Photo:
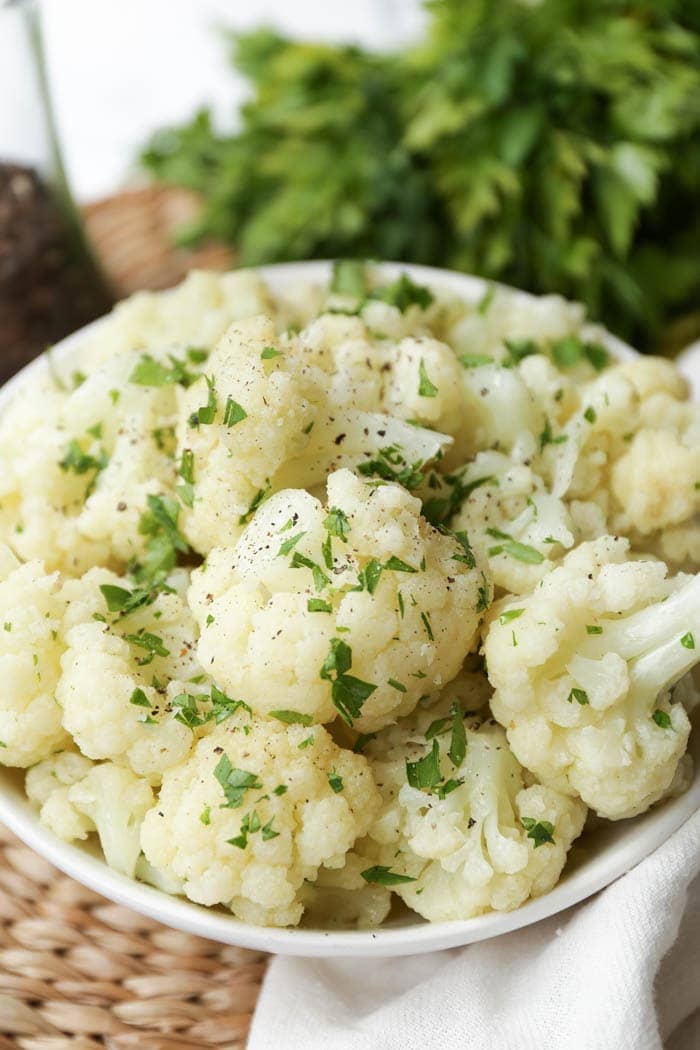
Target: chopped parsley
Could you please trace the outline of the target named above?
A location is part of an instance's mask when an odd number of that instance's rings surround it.
[[[166,365],[156,360],[149,353],[143,353],[129,376],[129,382],[139,385],[150,387],[159,387],[167,385],[178,384],[188,388],[199,376],[187,369],[185,362],[171,354],[169,355],[170,366]],[[199,357],[197,351],[188,351],[188,357],[192,363],[201,363],[206,357],[206,351],[203,358]]]
[[[505,364],[511,367],[518,364],[525,358],[539,353],[540,349],[535,341],[531,339],[509,339],[505,341],[505,346],[509,356]]]
[[[339,793],[343,791],[343,781],[342,777],[332,770],[327,777],[329,785],[334,793]]]
[[[272,794],[279,797],[286,793],[288,789],[287,785],[281,784],[272,790]]]
[[[588,406],[585,410],[583,414],[584,418],[590,423],[593,424],[597,419],[597,414],[595,410],[592,406]]]
[[[672,729],[672,724],[671,719],[668,713],[660,709],[656,709],[651,716],[656,725],[663,729]]]
[[[311,570],[315,588],[318,591],[322,591],[326,586],[330,585],[330,579],[324,572],[319,565],[298,551],[295,551],[290,564],[290,568],[299,568],[303,567]]]
[[[216,415],[217,407],[217,401],[214,380],[208,376],[204,376],[208,390],[208,395],[206,404],[201,406],[190,416],[188,420],[190,427],[196,428],[201,425],[213,424]]]
[[[429,790],[436,786],[442,779],[440,768],[440,753],[437,739],[433,739],[431,750],[420,759],[414,762],[406,761],[406,775],[409,786],[419,790]]]
[[[450,746],[448,751],[448,755],[453,765],[457,768],[461,765],[465,758],[467,747],[466,735],[462,713],[456,701],[451,707],[452,723],[452,732]]]
[[[428,376],[424,360],[421,358],[419,366],[419,383],[418,392],[419,396],[431,398],[437,397],[438,389],[432,382]]]
[[[347,543],[347,539],[350,529],[350,525],[347,516],[343,510],[334,507],[329,509],[329,513],[323,522],[323,526],[331,536],[334,536]]]
[[[587,692],[583,689],[575,687],[571,689],[567,699],[571,704],[574,700],[583,706],[589,705],[590,701]]]
[[[383,568],[390,571],[409,573],[416,573],[418,570],[401,559],[395,556],[391,556],[384,564]]]
[[[489,365],[494,363],[494,359],[488,355],[484,354],[465,354],[467,353],[457,356],[460,363],[465,369],[469,369]]]
[[[190,548],[178,529],[178,520],[180,509],[179,503],[170,496],[157,496],[150,494],[146,497],[148,509],[142,513],[139,522],[139,532],[148,537],[145,555],[139,565],[133,570],[138,583],[154,583],[160,580],[175,566],[178,553],[186,554],[190,553]]]
[[[425,629],[427,635],[430,641],[434,641],[434,636],[429,615],[423,611],[420,613],[420,617]]]
[[[179,694],[171,701],[173,708],[178,709],[174,719],[192,730],[207,723],[212,718],[209,713],[204,714],[200,710],[198,704],[198,700],[207,700],[210,698],[203,696],[198,698],[191,694],[184,692]]]
[[[407,688],[404,684],[397,680],[393,678],[388,678],[387,684],[396,690],[402,693],[407,693]]]
[[[452,723],[452,717],[444,717],[435,720],[429,725],[425,735],[427,741],[429,741],[435,737],[440,735],[448,729]]]
[[[108,465],[108,456],[103,450],[96,456],[83,452],[77,440],[73,439],[69,443],[63,457],[59,462],[59,468],[65,472],[71,471],[78,475],[83,475],[93,470],[98,474]]]
[[[682,636],[680,640],[681,645],[687,649],[691,650],[695,649],[695,642],[694,635],[690,632],[688,632]]]
[[[283,355],[280,351],[271,346],[267,346],[262,350],[261,355],[261,360],[269,360]]]
[[[117,585],[103,584],[99,588],[105,600],[109,612],[116,612],[126,615],[138,608],[150,604],[155,600],[156,592],[150,589],[137,588],[130,590]]]
[[[211,822],[211,807],[207,805],[200,815],[199,819],[202,824],[206,826],[209,826]]]
[[[592,625],[588,624],[586,627],[586,631],[588,635],[601,635],[603,632],[603,627],[599,625]]]
[[[369,298],[377,299],[396,307],[403,313],[412,305],[417,305],[424,311],[431,305],[434,300],[433,294],[427,287],[416,284],[406,273],[402,273],[398,279],[388,285],[375,289],[370,293]]]
[[[305,531],[302,531],[284,540],[280,546],[277,556],[286,556],[291,553],[295,546],[306,533]]]
[[[366,590],[370,595],[375,592],[384,567],[377,559],[370,559],[360,572],[358,576],[359,586],[359,590]]]
[[[182,501],[187,507],[192,508],[194,501],[194,456],[191,449],[184,449],[182,454],[181,461],[178,470],[178,474],[183,480],[183,485],[176,486],[176,490]]]
[[[233,767],[229,757],[224,753],[219,760],[214,770],[214,776],[222,788],[227,801],[221,808],[237,808],[242,804],[245,793],[251,789],[259,789],[263,785],[256,774]]]
[[[359,463],[356,468],[359,473],[364,476],[376,476],[387,481],[393,481],[410,491],[418,487],[424,480],[424,475],[422,471],[423,461],[419,461],[409,464],[400,448],[395,445],[391,445],[377,451],[377,458]]]
[[[141,688],[135,688],[130,698],[130,704],[141,707],[152,708],[152,705]]]
[[[544,556],[534,547],[521,543],[506,533],[494,528],[488,528],[486,531],[488,535],[503,542],[488,549],[488,555],[492,556],[504,553],[525,563],[532,564],[541,564],[544,560]]]
[[[505,611],[499,615],[499,624],[504,625],[520,617],[525,611],[524,607]]]
[[[534,847],[537,848],[547,843],[554,843],[554,826],[548,821],[538,821],[530,817],[522,817],[521,822],[523,827],[527,833],[527,838],[531,839],[534,843]]]
[[[367,743],[376,738],[376,733],[364,733],[359,735],[352,749],[354,753],[361,753]]]
[[[332,638],[329,652],[320,670],[320,677],[331,682],[331,690],[332,702],[346,723],[352,727],[355,718],[359,717],[363,704],[376,689],[376,685],[365,682],[347,673],[352,665],[352,651],[349,645],[338,638]]]
[[[599,344],[582,342],[579,338],[573,335],[569,335],[552,344],[550,350],[552,358],[560,368],[570,368],[584,360],[588,361],[596,371],[602,371],[607,365],[609,358],[608,351]]]
[[[310,612],[332,613],[332,605],[320,598],[309,598],[307,602],[307,610]]]
[[[162,638],[150,632],[146,631],[142,628],[137,633],[124,635],[124,640],[137,647],[145,650],[147,654],[144,658],[137,660],[138,666],[144,666],[151,663],[155,656],[164,657],[170,655],[170,651],[164,646]]]
[[[271,490],[271,484],[268,478],[264,488],[258,490],[254,496],[246,512],[239,517],[239,525],[247,524],[261,504],[266,500]]]
[[[239,423],[247,418],[247,413],[241,405],[229,396],[226,401],[223,422],[224,426],[229,428]]]
[[[543,430],[539,437],[540,450],[542,450],[548,445],[555,445],[565,443],[568,439],[568,435],[564,434],[561,434],[555,437],[553,435],[550,420],[546,418]]]
[[[361,872],[361,876],[366,882],[389,886],[412,882],[417,880],[415,878],[395,872],[388,866],[377,865],[369,868]]]
[[[313,724],[313,718],[309,715],[289,709],[279,709],[270,712],[270,716],[286,724],[292,725],[296,724],[308,727]]]

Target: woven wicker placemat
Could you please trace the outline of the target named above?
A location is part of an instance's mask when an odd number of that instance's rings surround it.
[[[219,1047],[240,1050],[244,1047],[265,966],[263,954],[228,947],[167,928],[103,898],[67,877],[0,827],[0,1049],[49,1050],[138,1047],[142,1050]],[[231,253],[215,244],[194,252],[173,248],[172,233],[195,217],[197,201],[185,191],[143,186],[90,205],[85,211],[87,230],[118,298],[140,288],[164,288],[176,283],[193,267],[224,269],[231,265]]]

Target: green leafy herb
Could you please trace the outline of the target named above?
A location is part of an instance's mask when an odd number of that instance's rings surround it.
[[[451,707],[452,723],[452,732],[450,746],[448,753],[450,760],[457,769],[462,763],[466,755],[467,744],[465,727],[464,726],[463,716],[458,704],[454,702]]]
[[[588,635],[601,635],[603,632],[603,627],[600,625],[586,625],[586,631]]]
[[[688,632],[682,636],[680,640],[682,646],[690,650],[696,649],[694,635],[690,632]]]
[[[224,426],[229,428],[239,423],[247,418],[247,413],[243,407],[231,397],[228,397],[225,406],[223,422]]]
[[[130,703],[133,705],[142,707],[151,708],[152,706],[145,694],[143,690],[139,688],[135,688],[130,698]]]
[[[282,356],[281,352],[273,347],[267,346],[262,350],[261,355],[261,360],[268,360],[273,359],[277,357]]]
[[[442,779],[439,762],[440,758],[440,753],[437,739],[433,739],[431,750],[420,759],[414,762],[406,761],[406,774],[409,785],[419,790],[429,790],[436,786]]]
[[[271,484],[268,478],[264,488],[258,490],[254,496],[246,512],[239,517],[239,524],[244,525],[248,523],[259,507],[267,498],[271,491]]]
[[[375,592],[384,567],[377,559],[370,559],[359,573],[359,589],[366,590],[371,594]]]
[[[531,839],[534,843],[534,847],[537,848],[547,843],[554,843],[554,826],[549,822],[544,820],[540,821],[530,817],[521,817],[521,823],[527,833],[527,838]]]
[[[306,533],[302,531],[284,540],[280,546],[278,553],[278,556],[287,556]]]
[[[531,339],[505,339],[505,345],[508,355],[507,363],[513,365],[517,365],[525,358],[539,353],[540,349],[537,344]]]
[[[262,784],[256,774],[233,767],[228,756],[224,753],[220,758],[214,770],[214,776],[223,789],[226,800],[226,804],[221,808],[237,808],[242,804],[245,793],[249,790],[262,788]]]
[[[274,818],[270,818],[272,819],[262,826],[261,833],[263,841],[267,841],[279,836],[279,832],[273,830],[272,825],[274,821]]]
[[[331,788],[334,793],[339,793],[343,791],[343,778],[334,771],[331,771],[328,775],[328,782]]]
[[[332,702],[348,725],[352,726],[355,718],[359,717],[364,702],[376,689],[376,685],[365,682],[347,673],[352,665],[352,650],[345,642],[337,638],[332,638],[329,652],[320,670],[320,677],[331,682],[331,690]]]
[[[205,405],[199,407],[189,418],[189,426],[195,428],[204,424],[208,425],[213,423],[216,415],[217,407],[217,400],[214,380],[208,376],[204,376],[207,385],[208,393],[207,401]]]
[[[286,793],[288,790],[288,786],[281,784],[274,788],[272,794],[279,797]]]
[[[346,543],[350,528],[349,521],[345,512],[338,508],[330,508],[328,515],[323,522],[323,526],[329,534],[338,538]]]
[[[427,741],[431,741],[430,740],[446,731],[452,724],[452,717],[444,717],[435,720],[429,725],[425,735]]]
[[[403,693],[407,693],[407,688],[404,684],[397,680],[393,678],[388,678],[387,684],[397,691]]]
[[[391,556],[384,564],[384,569],[395,572],[416,573],[418,570],[396,556]]]
[[[199,819],[202,824],[206,826],[209,826],[211,822],[211,806],[206,806],[199,816]]]
[[[158,583],[175,566],[178,553],[189,554],[190,548],[178,529],[178,522],[180,507],[177,501],[167,496],[155,496],[150,493],[147,497],[147,509],[141,516],[139,522],[139,532],[149,537],[147,542],[145,555],[133,571],[138,583]]]
[[[325,587],[330,585],[330,578],[326,575],[318,564],[296,550],[290,563],[290,568],[306,568],[311,570],[315,588],[318,591],[322,591]]]
[[[505,611],[499,615],[499,624],[504,625],[520,617],[525,611],[524,607]]]
[[[194,456],[191,450],[185,449],[182,454],[181,461],[178,470],[179,475],[183,480],[184,484],[177,486],[176,490],[182,501],[187,507],[192,508],[194,503]]]
[[[431,381],[427,374],[425,363],[421,358],[419,368],[419,383],[418,392],[419,396],[432,398],[438,395],[438,389]]]
[[[284,709],[279,709],[270,712],[270,716],[286,724],[296,724],[304,726],[309,726],[313,724],[313,718],[309,715],[292,710]]]
[[[597,414],[595,410],[592,406],[588,406],[585,410],[583,414],[584,418],[590,423],[593,424],[597,419]]]
[[[124,640],[137,647],[146,650],[147,656],[137,661],[140,666],[144,666],[151,663],[155,656],[164,657],[170,655],[170,651],[164,646],[162,638],[141,628],[136,634],[124,634]]]
[[[587,693],[582,689],[575,687],[571,689],[567,699],[571,704],[574,700],[583,706],[589,705],[590,701]]]
[[[131,591],[118,585],[104,584],[99,587],[107,606],[108,611],[120,613],[126,615],[138,608],[150,604],[155,600],[156,594],[154,590],[137,588]]]
[[[672,729],[672,723],[669,714],[661,709],[657,709],[652,713],[652,718],[656,725],[663,729]]]
[[[544,560],[544,556],[533,547],[522,543],[505,533],[495,528],[487,528],[487,534],[502,541],[499,545],[489,548],[488,553],[490,557],[504,552],[522,562],[532,564],[541,564]]]
[[[359,463],[356,469],[362,476],[376,476],[387,481],[393,481],[401,485],[409,491],[413,490],[423,483],[424,477],[422,469],[424,465],[422,461],[418,461],[411,464],[407,461],[401,449],[395,445],[391,445],[379,450],[377,458]]]
[[[402,884],[416,881],[415,878],[395,872],[390,867],[386,866],[376,865],[361,872],[361,876],[366,882],[389,886]]]
[[[432,293],[427,287],[415,284],[406,273],[402,273],[398,279],[392,283],[373,290],[370,294],[371,298],[378,299],[396,307],[403,313],[412,305],[417,305],[423,310],[427,310],[434,300]]]
[[[332,606],[330,603],[318,598],[311,598],[307,600],[307,610],[311,612],[332,613]]]
[[[376,737],[376,733],[368,733],[364,734],[360,734],[357,739],[353,747],[353,752],[357,753],[361,753],[367,743]]]

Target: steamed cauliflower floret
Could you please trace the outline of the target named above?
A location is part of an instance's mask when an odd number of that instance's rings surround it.
[[[40,419],[34,419],[37,405],[24,414],[25,396],[21,394],[0,423],[0,532],[22,558],[43,558],[48,566],[78,575],[97,563],[124,566],[144,549],[144,537],[138,526],[149,495],[173,490],[177,475],[174,459],[158,436],[172,427],[176,405],[173,384],[148,385],[134,381],[143,358],[134,350],[111,360],[88,376],[77,389],[44,403]]]
[[[166,874],[183,880],[184,891],[191,900],[208,905],[225,904],[242,920],[271,925],[297,925],[304,909],[299,895],[305,880],[315,880],[321,868],[341,868],[356,839],[365,835],[379,808],[379,797],[365,758],[337,747],[324,728],[266,722],[250,722],[238,714],[198,742],[190,759],[165,773],[157,805],[146,815],[141,834],[142,848],[150,865]]]
[[[102,569],[94,569],[79,581],[68,581],[63,590],[70,603],[66,617],[66,649],[61,660],[63,673],[55,694],[63,710],[63,724],[83,753],[93,760],[112,759],[128,763],[138,775],[157,781],[168,766],[178,763],[187,755],[192,744],[192,730],[176,718],[179,709],[176,698],[193,691],[186,683],[201,674],[195,655],[196,627],[183,599],[176,593],[162,593],[153,601],[125,615],[110,615],[100,586],[129,588],[128,582]]]
[[[627,561],[629,542],[620,538],[604,537],[573,550],[530,594],[497,605],[483,646],[494,691],[492,712],[505,728],[516,757],[543,782],[582,799],[602,816],[617,820],[643,811],[667,792],[686,747],[690,726],[682,704],[674,702],[670,689],[700,658],[700,577],[667,577],[664,563],[648,560]]]
[[[612,490],[617,502],[622,509],[616,518],[616,524],[628,531],[632,529],[644,535],[687,521],[700,512],[700,491],[695,487],[700,475],[700,443],[688,448],[672,431],[644,428],[634,436],[627,451],[615,463],[612,472]]]
[[[127,769],[108,762],[96,765],[80,754],[65,750],[29,769],[26,778],[26,788],[29,799],[40,808],[40,822],[64,841],[84,840],[92,832],[97,831],[105,858],[109,866],[133,878],[140,851],[140,829],[143,818],[153,804],[153,794],[150,786]]]
[[[61,724],[61,709],[55,699],[56,686],[60,675],[60,662],[63,645],[59,634],[65,605],[60,593],[57,573],[46,573],[41,562],[29,562],[13,569],[8,561],[9,574],[0,582],[0,677],[2,684],[0,700],[0,765],[27,767],[45,758],[67,742],[66,734]]]
[[[361,874],[373,867],[373,860],[367,855],[352,850],[347,856],[342,868],[322,869],[314,883],[304,883],[300,893],[300,898],[304,906],[304,925],[316,928],[350,928],[369,929],[379,926],[388,915],[391,905],[391,892],[387,887],[367,881]],[[369,853],[376,852],[370,843]]]
[[[74,784],[86,777],[94,764],[82,754],[70,751],[61,751],[28,769],[25,780],[25,787],[29,800],[39,807],[39,821],[64,841],[84,840],[94,828],[92,821],[72,805],[69,799],[70,790]]]
[[[433,922],[468,918],[490,909],[511,911],[530,897],[547,892],[558,881],[570,845],[582,830],[586,807],[551,788],[531,783],[511,752],[502,729],[491,722],[484,723],[470,715],[465,723],[464,706],[471,706],[468,693],[457,704],[449,697],[382,732],[366,749],[385,805],[369,833],[377,845],[379,863],[401,878],[393,887],[408,905]]]
[[[287,707],[325,723],[339,714],[362,731],[371,731],[412,710],[420,697],[453,678],[474,641],[480,615],[490,601],[490,586],[468,549],[452,536],[440,534],[420,517],[420,503],[397,485],[367,482],[344,470],[329,476],[327,508],[305,491],[282,491],[263,505],[235,548],[213,550],[205,567],[193,573],[189,601],[200,628],[199,657],[202,665],[231,695],[244,697],[257,714]]]

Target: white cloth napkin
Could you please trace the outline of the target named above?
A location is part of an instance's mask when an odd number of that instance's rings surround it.
[[[700,812],[695,814],[671,839],[636,868],[590,900],[526,929],[460,949],[398,959],[308,959],[277,957],[271,963],[255,1013],[248,1050],[661,1050],[699,1050],[700,1042]]]

